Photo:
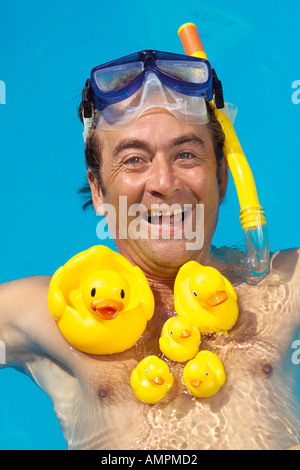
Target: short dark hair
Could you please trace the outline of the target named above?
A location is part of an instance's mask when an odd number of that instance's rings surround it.
[[[102,161],[101,152],[101,143],[96,129],[92,127],[90,130],[86,139],[85,148],[85,160],[86,168],[90,168],[98,182],[103,195],[105,196],[106,189],[103,183],[101,172],[101,165]],[[210,130],[215,154],[217,161],[217,169],[219,169],[223,156],[224,158],[223,149],[225,140],[225,136],[220,123],[217,119],[214,111],[210,103],[206,101],[206,103],[209,119],[208,125]],[[85,210],[93,205],[90,195],[91,191],[88,183],[85,183],[77,192],[86,200],[83,204],[82,208]],[[78,116],[83,124],[83,104],[81,103],[78,110]]]

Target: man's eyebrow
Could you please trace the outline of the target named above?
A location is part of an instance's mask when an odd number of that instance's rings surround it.
[[[138,139],[122,139],[115,148],[113,152],[113,159],[117,158],[120,153],[124,150],[126,150],[130,148],[134,148],[144,150],[150,153],[151,149],[148,143],[142,140]]]
[[[171,144],[174,146],[178,146],[183,144],[191,142],[191,143],[195,143],[205,148],[205,143],[203,139],[197,135],[193,133],[189,133],[191,134],[183,135],[172,140]]]
[[[144,150],[150,153],[151,149],[150,145],[145,141],[138,139],[122,139],[117,145],[113,151],[113,158],[116,159],[121,152],[130,148],[134,148]],[[195,143],[200,146],[204,148],[206,147],[203,139],[194,133],[186,134],[171,140],[170,146],[179,146],[188,142]]]

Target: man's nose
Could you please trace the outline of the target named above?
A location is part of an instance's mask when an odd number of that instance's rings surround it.
[[[182,185],[182,182],[177,173],[176,170],[172,164],[173,163],[163,156],[158,156],[153,159],[151,166],[150,174],[146,186],[147,191],[154,196],[167,197],[177,190],[181,189]]]

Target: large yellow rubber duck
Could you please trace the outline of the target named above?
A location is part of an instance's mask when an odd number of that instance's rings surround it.
[[[211,267],[203,266],[195,261],[189,261],[180,268],[176,277],[174,287],[174,305],[178,316],[182,317],[189,318],[193,325],[197,327],[202,335],[209,333],[220,332],[226,332],[236,323],[239,311],[237,301],[237,296],[230,282],[216,269]]]
[[[188,318],[172,317],[167,320],[164,325],[161,332],[161,336],[159,340],[159,345],[160,349],[167,358],[179,362],[184,362],[193,358],[199,351],[199,346],[201,342],[201,336],[197,327],[193,326]]]
[[[218,357],[213,353],[209,351],[203,350],[198,353],[196,357],[187,363],[183,371],[183,380],[189,390],[194,396],[207,398],[213,396],[224,384],[226,380],[226,374],[222,363]]]
[[[168,365],[162,360],[156,356],[150,355],[143,359],[132,372],[131,377],[131,386],[135,395],[140,401],[151,404],[155,404],[162,400],[173,385],[173,376],[170,371]]]
[[[68,342],[74,347],[86,353],[103,355],[121,352],[135,345],[145,329],[154,312],[154,297],[147,280],[145,276],[139,267],[135,267],[123,256],[104,246],[95,246],[71,258],[65,265],[58,269],[52,278],[50,284],[48,298],[49,311],[57,321],[60,331]]]

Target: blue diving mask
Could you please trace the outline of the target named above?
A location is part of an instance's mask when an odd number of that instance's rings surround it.
[[[212,101],[213,97],[218,97],[217,107],[224,107],[221,83],[207,60],[183,55],[156,51],[146,50],[119,59],[94,68],[91,72],[91,77],[87,81],[82,94],[83,98],[85,133],[92,127],[103,130],[113,130],[125,128],[151,107],[161,107],[165,108],[181,121],[192,124],[205,123],[209,120],[205,101]]]

